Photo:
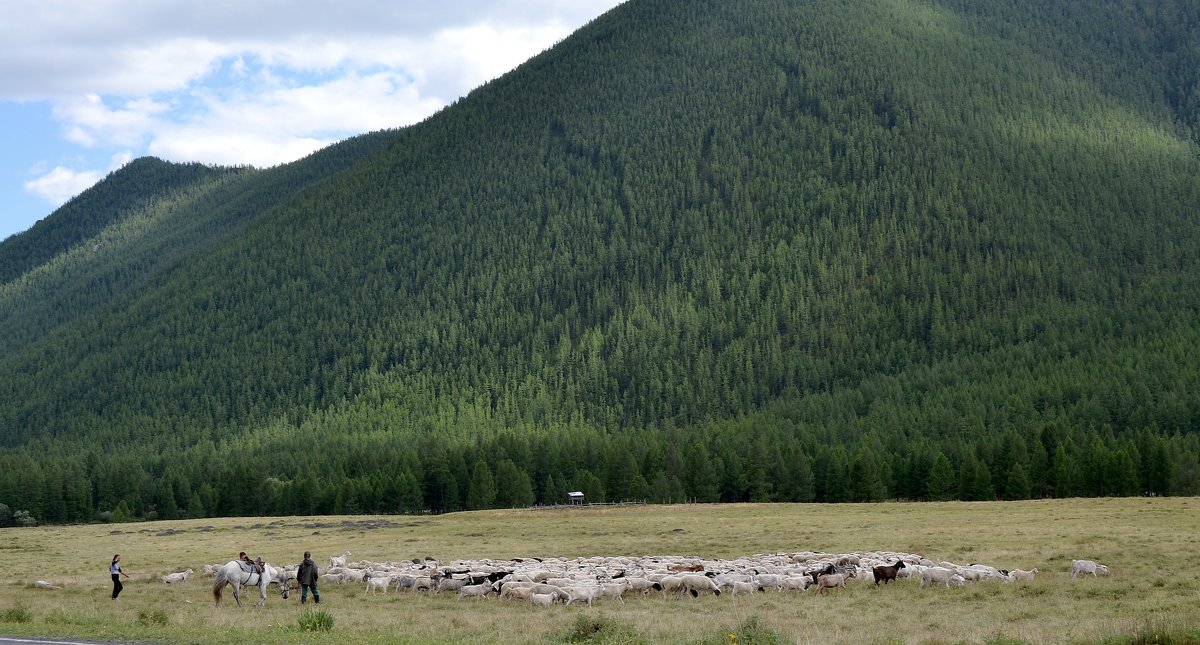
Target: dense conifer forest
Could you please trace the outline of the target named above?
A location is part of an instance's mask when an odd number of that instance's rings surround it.
[[[591,500],[817,502],[1199,494],[1200,481],[1200,5],[1186,1],[1032,0],[630,0],[540,55],[413,127],[365,134],[276,169],[217,168],[144,159],[130,163],[0,249],[0,524],[270,514],[436,512],[560,502],[577,489]]]

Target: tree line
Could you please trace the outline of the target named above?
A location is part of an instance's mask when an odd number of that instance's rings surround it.
[[[279,168],[230,170],[145,162],[124,169],[53,217],[39,235],[54,259],[32,254],[21,235],[0,247],[0,502],[42,521],[310,512],[430,512],[557,501],[563,489],[582,489],[591,500],[828,501],[1193,493],[1200,417],[1199,236],[1193,220],[1200,195],[1196,92],[1200,59],[1194,3],[1035,2],[813,3],[643,0],[627,3],[516,70],[410,128],[364,135]]]

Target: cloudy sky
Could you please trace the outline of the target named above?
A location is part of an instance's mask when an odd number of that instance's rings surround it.
[[[24,230],[128,160],[148,154],[173,161],[269,166],[290,161],[353,134],[414,123],[545,49],[617,4],[618,0],[206,0],[5,0],[0,36],[0,240]]]

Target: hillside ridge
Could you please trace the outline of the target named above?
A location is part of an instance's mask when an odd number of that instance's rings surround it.
[[[569,488],[599,491],[595,498],[721,501],[841,501],[1199,493],[1200,367],[1197,362],[1200,159],[1194,126],[1198,38],[1185,27],[1198,11],[1182,1],[1147,8],[1086,3],[840,2],[630,0],[525,64],[413,127],[365,135],[277,169],[225,171],[148,202],[81,239],[124,235],[120,254],[59,250],[0,289],[0,444],[0,501],[50,521],[265,513],[441,511],[555,501]],[[122,454],[133,446],[153,448],[148,460]],[[316,452],[303,468],[290,455]]]

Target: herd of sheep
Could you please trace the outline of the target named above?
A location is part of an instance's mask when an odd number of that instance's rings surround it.
[[[460,560],[444,563],[431,558],[398,562],[348,562],[349,552],[330,558],[330,564],[321,575],[320,584],[364,584],[366,594],[427,592],[456,594],[459,599],[483,599],[494,596],[542,605],[580,603],[606,599],[621,602],[626,594],[658,594],[669,597],[814,590],[817,594],[851,584],[884,584],[903,579],[917,580],[921,586],[958,586],[988,580],[1018,583],[1032,582],[1039,570],[1001,569],[988,565],[935,562],[912,553],[880,552],[833,554],[808,552],[763,554],[731,560],[709,560],[696,557],[657,556],[635,557],[542,558],[502,560]],[[1070,572],[1072,580],[1080,575],[1108,575],[1108,567],[1089,560],[1074,560]],[[296,565],[283,567],[278,584],[294,586]],[[184,582],[191,573],[191,569],[162,577],[164,583]],[[204,573],[208,575],[215,565],[204,565]]]

